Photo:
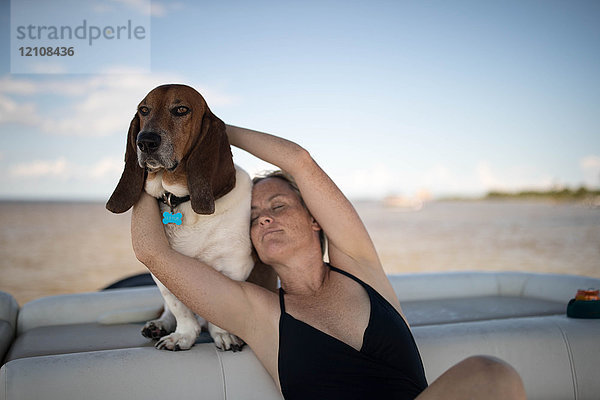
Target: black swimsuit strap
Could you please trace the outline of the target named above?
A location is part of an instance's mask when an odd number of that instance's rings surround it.
[[[364,288],[368,291],[368,288],[372,288],[370,286],[355,276],[346,271],[340,269],[335,267],[328,263],[325,264],[332,270],[348,277],[352,279],[358,283]],[[284,297],[285,291],[281,286],[279,292],[280,308],[282,313],[285,313],[285,304]]]
[[[281,312],[282,314],[285,313],[285,309],[284,294],[284,290],[283,288],[279,288],[279,292],[280,306]]]
[[[328,263],[327,264],[331,270],[342,274],[352,279],[358,283],[365,288],[370,286],[368,285],[357,277],[348,272],[335,267]]]

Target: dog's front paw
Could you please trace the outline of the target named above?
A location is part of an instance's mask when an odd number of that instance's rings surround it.
[[[187,350],[191,348],[195,343],[197,335],[193,334],[186,334],[175,332],[167,336],[162,337],[155,345],[156,348],[162,350],[169,350],[174,351]]]
[[[145,324],[141,332],[144,337],[155,340],[159,339],[169,334],[172,330],[162,324],[160,320],[153,320],[155,321],[150,321]]]
[[[215,346],[221,350],[225,350],[226,351],[231,350],[234,352],[241,351],[245,344],[245,342],[241,339],[235,335],[228,332],[222,329],[215,325],[209,323],[208,329],[210,334],[213,339]]]
[[[244,341],[235,335],[228,333],[224,333],[222,334],[220,333],[215,335],[213,339],[217,348],[221,349],[226,351],[231,350],[234,352],[241,351],[245,345]]]

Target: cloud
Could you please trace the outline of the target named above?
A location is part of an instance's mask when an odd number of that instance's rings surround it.
[[[439,163],[433,165],[424,171],[419,178],[422,188],[425,188],[436,193],[455,194],[461,192],[482,190],[478,187],[473,188],[473,182],[471,182],[464,176],[461,177],[458,173],[447,166]]]
[[[536,166],[526,165],[501,167],[484,160],[474,164],[459,166],[436,161],[418,166],[412,165],[397,165],[380,162],[375,162],[371,165],[343,170],[330,169],[331,176],[345,194],[352,198],[381,198],[388,195],[415,196],[421,192],[431,193],[435,196],[479,196],[491,191],[543,190],[550,188],[556,184],[556,180],[550,175],[539,170]],[[596,160],[588,160],[586,165],[595,166]]]
[[[591,155],[589,156],[583,157],[580,161],[580,165],[583,171],[584,170],[596,170],[600,168],[600,156]]]
[[[34,125],[38,122],[36,106],[34,103],[28,102],[24,102],[20,103],[0,94],[0,124],[13,123],[20,123],[26,125]]]
[[[112,158],[104,158],[94,163],[87,165],[83,165],[71,162],[64,157],[60,157],[53,160],[34,160],[29,162],[16,164],[8,168],[8,174],[9,178],[24,180],[34,180],[45,179],[67,181],[65,180],[92,181],[102,181],[107,180],[116,181],[120,175],[124,165],[122,159]]]
[[[116,67],[107,74],[77,79],[52,78],[39,82],[6,76],[0,79],[0,123],[16,122],[39,127],[43,132],[53,135],[100,137],[126,131],[138,103],[150,89],[161,84],[173,82],[184,82],[182,78],[173,74],[152,75],[135,73],[129,70],[123,70]],[[192,84],[190,85],[198,89],[212,106],[229,105],[239,101],[236,97],[211,88],[205,88]],[[44,109],[44,115],[36,104],[39,95],[51,95],[53,99],[52,110]],[[16,98],[26,98],[25,102]]]
[[[183,3],[179,2],[173,1],[164,2],[152,1],[151,10],[151,15],[155,17],[164,17],[171,13],[179,11],[183,9],[184,7]]]
[[[35,82],[21,79],[21,80],[14,79],[7,75],[0,79],[0,93],[16,94],[25,95],[30,95],[35,93],[38,86]]]
[[[500,179],[492,170],[488,162],[480,162],[476,168],[476,173],[482,186],[487,189],[491,189],[504,190],[507,188],[507,184]]]
[[[42,80],[18,79],[10,75],[6,75],[0,78],[0,93],[4,93],[9,95],[26,96],[31,96],[43,94],[54,94],[66,97],[80,96],[85,94],[92,90],[105,84],[105,80],[111,77],[94,76],[86,78],[76,78],[70,77],[66,79],[62,79],[59,77],[53,77]],[[107,74],[114,71],[108,70]],[[128,71],[132,74],[135,71]]]
[[[167,2],[162,2],[146,0],[112,0],[113,4],[115,3],[124,5],[132,10],[140,12],[145,15],[150,15],[156,17],[163,17],[173,11],[176,11],[182,8],[182,3],[173,1]],[[101,3],[94,8],[98,12],[103,12],[112,11],[114,6],[108,3]]]
[[[92,165],[89,169],[89,176],[93,179],[102,179],[106,178],[119,177],[122,173],[124,166],[124,161],[120,158],[105,158]]]
[[[480,184],[485,191],[497,190],[502,191],[535,190],[545,190],[557,184],[555,178],[547,174],[540,173],[535,166],[525,165],[512,166],[508,168],[497,169],[493,169],[489,162],[485,161],[480,161],[476,167],[476,174]]]
[[[546,190],[565,183],[557,180],[557,178],[545,173],[540,172],[536,167],[528,165],[514,166],[507,168],[494,168],[486,161],[481,161],[476,168],[476,172],[480,183],[486,191],[495,190],[507,191],[530,190]],[[569,184],[578,184],[582,183],[589,187],[600,187],[600,156],[596,155],[588,155],[578,160],[579,168],[583,176],[583,181],[572,180]]]
[[[398,174],[394,173],[393,169],[383,163],[374,163],[372,165],[336,173],[332,173],[332,177],[346,195],[353,198],[380,198],[393,192],[398,186]]]
[[[596,187],[600,187],[600,156],[594,155],[589,155],[581,159],[579,163],[580,168],[583,173],[584,177],[584,181],[587,186]]]
[[[64,157],[62,157],[52,161],[36,160],[31,162],[18,164],[9,168],[8,172],[10,177],[29,179],[34,179],[50,177],[55,178],[69,178],[71,170],[75,170],[69,164]]]
[[[65,74],[69,72],[69,70],[66,64],[55,60],[49,61],[40,61],[32,63],[28,72],[36,74]]]
[[[424,193],[432,193],[436,195],[462,194],[466,192],[471,193],[484,191],[472,176],[466,176],[441,163],[436,163],[419,168],[412,166],[393,165],[380,162],[376,162],[368,166],[342,171],[332,171],[332,177],[346,195],[351,198],[378,199],[389,195],[414,196]]]

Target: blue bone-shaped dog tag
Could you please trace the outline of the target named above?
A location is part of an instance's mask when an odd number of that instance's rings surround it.
[[[167,211],[166,211],[164,212],[163,213],[163,218],[162,223],[166,225],[166,224],[173,223],[177,225],[181,225],[182,223],[182,213],[178,212],[174,214],[171,213]]]

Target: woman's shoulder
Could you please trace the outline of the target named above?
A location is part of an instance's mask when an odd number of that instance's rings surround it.
[[[374,263],[362,263],[348,257],[339,256],[334,258],[330,258],[330,264],[336,268],[345,272],[353,276],[369,286],[385,299],[401,313],[400,303],[391,283],[381,264],[378,260]]]

